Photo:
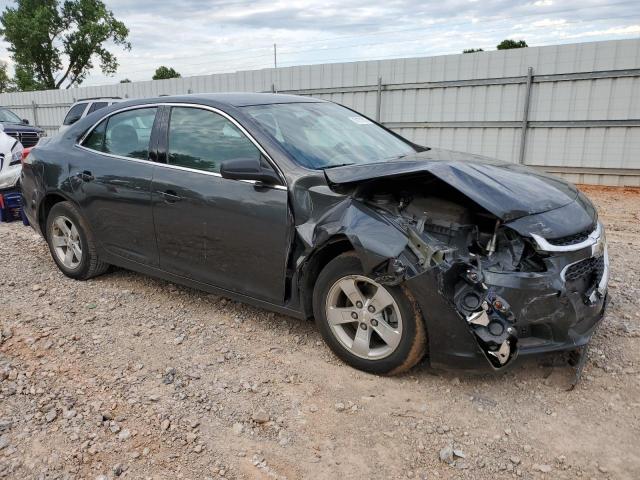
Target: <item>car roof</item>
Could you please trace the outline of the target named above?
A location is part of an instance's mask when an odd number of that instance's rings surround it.
[[[215,106],[218,105],[226,105],[234,107],[242,107],[256,105],[278,104],[289,103],[320,103],[325,101],[308,97],[284,94],[264,93],[238,93],[233,92],[229,93],[209,93],[182,95],[169,95],[152,98],[137,99],[126,102],[131,105],[153,103],[173,102],[198,103]]]
[[[85,98],[79,99],[73,103],[76,104],[94,102],[121,102],[127,100],[120,97],[96,97],[94,98]]]
[[[315,103],[322,102],[322,100],[301,96],[284,94],[270,93],[241,93],[222,93],[196,94],[192,96],[227,104],[237,107],[256,105],[287,103]]]

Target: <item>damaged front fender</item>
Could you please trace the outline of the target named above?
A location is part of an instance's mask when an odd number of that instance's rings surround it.
[[[338,236],[343,236],[347,238],[353,247],[362,263],[365,272],[371,272],[382,263],[389,259],[398,257],[407,245],[407,237],[400,231],[387,219],[358,200],[347,197],[317,219],[311,219],[307,222],[296,227],[297,232],[309,253],[315,249],[320,248],[332,238]]]

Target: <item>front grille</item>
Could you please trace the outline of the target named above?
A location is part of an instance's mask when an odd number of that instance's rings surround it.
[[[550,244],[558,246],[569,246],[578,244],[586,240],[593,230],[592,228],[567,236],[554,239],[546,239]]]
[[[16,139],[26,148],[32,147],[37,144],[39,139],[39,135],[35,132],[6,132],[11,136]]]
[[[604,270],[604,256],[592,257],[581,261],[569,267],[565,274],[565,279],[570,282],[578,280],[586,280],[599,281],[603,274]]]

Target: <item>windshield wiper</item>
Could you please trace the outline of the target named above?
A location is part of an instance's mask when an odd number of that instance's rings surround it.
[[[350,163],[345,163],[327,166],[320,168],[323,170],[336,168],[346,166],[355,165],[354,161]]]

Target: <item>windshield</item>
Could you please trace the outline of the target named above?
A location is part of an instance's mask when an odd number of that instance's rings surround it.
[[[22,123],[22,121],[15,113],[8,109],[4,108],[0,108],[0,123]]]
[[[414,147],[362,116],[348,109],[332,103],[287,103],[244,107],[248,114],[292,156],[302,166],[313,169],[321,169],[344,165],[377,163],[407,155],[416,151]]]

